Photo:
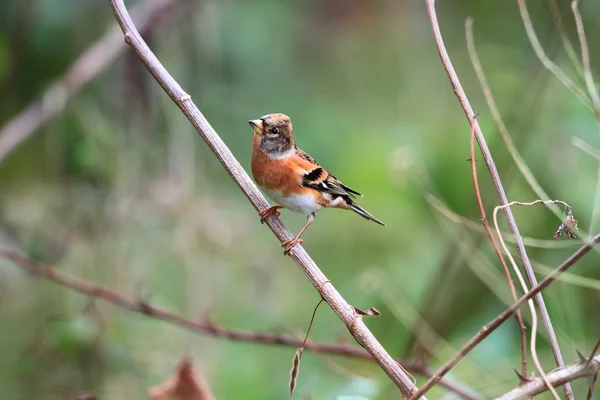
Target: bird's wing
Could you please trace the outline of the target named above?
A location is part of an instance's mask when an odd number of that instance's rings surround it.
[[[302,186],[309,187],[325,193],[328,193],[333,195],[349,197],[362,196],[360,193],[343,184],[336,178],[322,167],[309,155],[305,152],[297,148],[297,155],[302,162],[302,166],[305,171],[302,177]]]

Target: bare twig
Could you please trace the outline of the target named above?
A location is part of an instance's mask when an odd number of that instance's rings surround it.
[[[106,34],[91,45],[76,59],[62,76],[51,84],[47,90],[37,99],[0,129],[0,162],[4,159],[43,125],[58,116],[63,110],[70,98],[114,61],[117,57],[126,47],[122,40],[122,36],[118,26],[112,26]],[[143,2],[132,11],[133,18],[138,24],[140,31],[145,32],[150,28],[157,29],[156,18],[178,2],[174,0],[149,0]],[[158,19],[159,23],[167,19]]]
[[[258,212],[270,206],[242,167],[193,102],[190,97],[170,75],[140,36],[128,13],[123,0],[109,0],[115,16],[124,33],[126,43],[130,45],[156,80],[183,112],[222,164],[226,170],[244,193]],[[312,284],[343,322],[357,342],[366,349],[401,391],[406,396],[416,391],[416,387],[402,369],[386,351],[350,305],[344,299],[301,246],[296,246],[290,253],[290,257],[297,263]],[[278,217],[273,216],[266,220],[267,224],[282,243],[293,237]]]
[[[526,294],[510,307],[487,324],[461,348],[453,358],[447,362],[420,388],[418,392],[413,394],[409,399],[414,400],[424,394],[440,380],[444,376],[464,357],[483,340],[509,318],[529,300],[548,286],[563,272],[567,270],[592,249],[596,244],[600,243],[600,234],[598,234],[580,248],[544,279],[536,285]]]
[[[181,316],[155,306],[146,301],[127,296],[110,289],[69,275],[53,267],[38,263],[23,256],[13,251],[0,250],[0,257],[11,261],[35,275],[43,277],[63,286],[94,298],[101,299],[127,311],[138,313],[187,329],[194,332],[235,341],[250,342],[291,347],[297,348],[302,347],[320,353],[374,361],[370,354],[363,349],[347,344],[324,344],[284,335],[227,329],[216,325],[210,321],[195,321]],[[411,364],[400,360],[395,360],[406,369],[425,376],[433,376],[433,371],[418,363]],[[475,400],[480,398],[469,393],[449,381],[441,381],[441,385],[465,399]]]
[[[470,123],[475,115],[453,66],[445,46],[438,22],[435,7],[435,0],[425,0],[436,46],[444,68],[449,78],[455,94],[460,102],[468,121]],[[476,138],[493,183],[501,205],[507,204],[508,202],[501,180],[485,139],[476,119],[474,125]],[[518,228],[510,208],[503,209],[509,229],[514,236],[517,250],[531,286],[536,286],[537,280],[529,259]],[[541,315],[556,362],[559,367],[564,365],[560,349],[545,303],[541,294],[537,294],[534,299]],[[568,400],[573,399],[570,390],[570,385],[566,384],[564,388]]]
[[[479,187],[476,165],[475,154],[475,124],[476,116],[471,119],[470,150],[470,159],[475,193],[484,228],[487,235],[501,264],[513,298],[513,302],[516,302],[518,299],[515,287],[509,270],[503,257],[493,234],[490,228],[486,215]],[[518,310],[515,315],[520,329],[521,341],[521,372],[522,376],[527,376],[527,356],[526,333],[526,328],[522,318],[520,310]],[[524,293],[528,290],[524,287]]]
[[[547,375],[549,381],[553,386],[557,387],[573,380],[584,377],[590,377],[596,375],[600,370],[600,356],[596,356],[589,364],[579,362],[569,365],[551,372]],[[538,378],[523,384],[509,392],[497,398],[496,400],[507,400],[528,399],[547,390],[546,386],[542,379]]]

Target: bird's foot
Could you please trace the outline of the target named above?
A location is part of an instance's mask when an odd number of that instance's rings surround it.
[[[284,255],[288,255],[292,248],[299,244],[302,244],[303,240],[298,237],[300,236],[297,236],[292,239],[282,243],[282,247],[284,247]]]
[[[262,225],[264,223],[266,218],[271,215],[274,214],[279,217],[282,214],[276,210],[284,208],[284,207],[275,205],[277,206],[272,206],[267,208],[263,210],[258,213],[261,218],[260,220]]]

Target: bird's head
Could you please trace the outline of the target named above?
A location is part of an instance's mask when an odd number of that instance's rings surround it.
[[[295,148],[295,144],[293,136],[293,128],[289,117],[283,114],[276,113],[266,115],[258,119],[248,121],[252,128],[255,134],[260,135],[261,148],[269,157],[285,157],[289,152]]]

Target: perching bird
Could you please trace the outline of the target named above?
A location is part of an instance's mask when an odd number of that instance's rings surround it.
[[[365,218],[384,226],[386,225],[352,201],[356,195],[362,196],[360,193],[346,186],[322,167],[308,154],[296,147],[290,118],[283,114],[267,114],[259,119],[248,121],[254,131],[251,164],[252,173],[256,182],[269,197],[278,204],[259,212],[262,222],[271,214],[281,215],[278,209],[286,208],[294,212],[308,215],[307,223],[294,238],[283,243],[286,255],[297,244],[302,243],[300,237],[315,218],[315,213],[327,207],[331,207],[351,210]]]

